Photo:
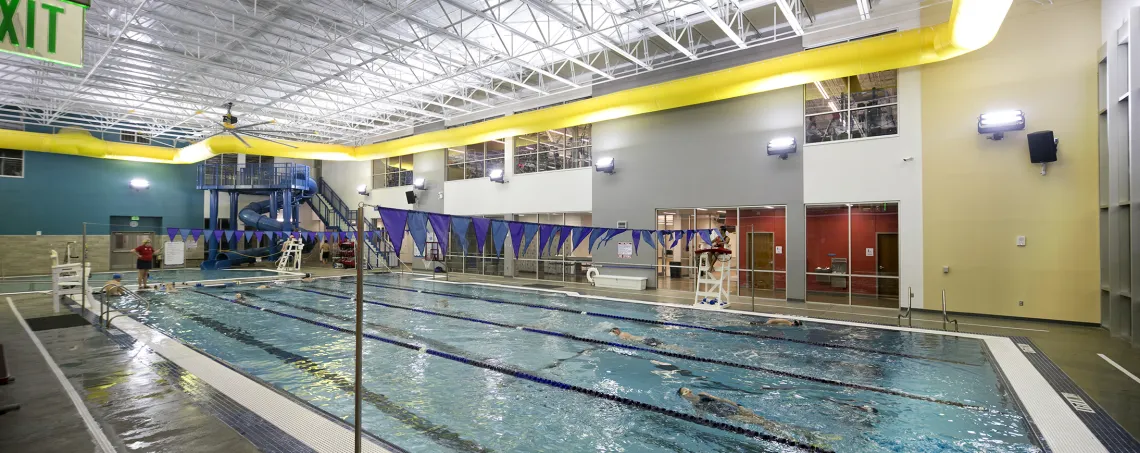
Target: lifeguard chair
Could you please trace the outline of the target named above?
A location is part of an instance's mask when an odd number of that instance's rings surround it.
[[[731,249],[720,247],[715,247],[695,251],[699,258],[697,285],[694,306],[706,309],[724,309],[730,306],[730,297],[729,292],[731,272]]]

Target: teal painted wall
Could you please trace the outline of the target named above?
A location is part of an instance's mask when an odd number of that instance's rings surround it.
[[[163,227],[201,228],[203,221],[203,192],[195,189],[196,170],[194,165],[159,164],[123,161],[34,152],[25,152],[24,178],[0,178],[0,235],[33,235],[40,230],[45,235],[81,234],[83,221],[106,225],[112,216],[150,216],[162,218]],[[143,178],[152,182],[149,190],[135,191],[127,185],[132,178]],[[109,234],[109,228],[104,225],[92,225],[88,229],[89,234]]]

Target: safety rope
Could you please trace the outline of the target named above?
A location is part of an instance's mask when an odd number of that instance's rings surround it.
[[[884,351],[869,348],[831,343],[795,339],[762,334],[751,332],[742,332],[690,324],[662,321],[571,309],[560,307],[477,297],[463,294],[371,283],[364,283],[365,286],[393,289],[410,292],[438,295],[483,301],[498,304],[504,304],[570,313],[649,324],[695,329],[737,336],[745,336],[755,338],[796,343],[829,348],[851,350],[914,359],[935,361],[960,365],[979,366],[971,363],[947,359],[896,352]]]
[[[515,370],[449,353],[435,350],[417,345],[368,333],[361,333],[367,338],[403,348],[473,366],[556,388],[615,402],[638,409],[646,410],[719,430],[798,448],[812,452],[832,452],[820,447],[806,444],[794,439],[787,439],[726,423],[720,422],[641,402],[628,398],[537,376],[526,372]],[[320,327],[347,334],[357,334],[353,330],[290,314],[248,303],[198,291],[191,291],[196,293]]]
[[[680,359],[713,364],[761,372],[818,383],[874,392],[934,403],[976,410],[986,410],[983,407],[881,387],[847,382],[817,377],[765,367],[744,364],[645,347],[593,339],[572,334],[498,322],[477,318],[443,313],[425,309],[364,299],[365,303],[392,308],[494,326],[559,337],[595,344],[630,350],[647,352]],[[313,290],[287,286],[283,288],[348,300],[352,297]]]

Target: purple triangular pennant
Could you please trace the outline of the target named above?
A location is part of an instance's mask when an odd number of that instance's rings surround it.
[[[546,249],[548,243],[552,236],[554,229],[557,228],[555,225],[540,225],[539,230],[538,236],[539,242],[538,257],[541,258],[542,254]]]
[[[244,232],[244,239],[247,241],[249,241],[253,235],[254,232],[248,230]]]
[[[476,238],[476,242],[479,253],[483,253],[485,243],[487,238],[487,234],[490,228],[491,220],[484,218],[472,218],[472,222]]]
[[[179,233],[183,241],[187,241],[190,237],[190,229],[181,229],[180,228]]]
[[[255,239],[257,244],[260,245],[264,234],[262,231],[255,231],[254,234]]]
[[[558,253],[562,253],[563,247],[565,242],[570,236],[573,228],[568,226],[560,227],[558,247]]]
[[[638,255],[638,248],[640,240],[641,232],[642,231],[636,230],[631,231],[632,238],[634,255]]]
[[[436,240],[440,245],[441,249],[441,253],[446,254],[448,250],[450,231],[450,216],[444,214],[432,213],[428,213],[428,219],[436,238]]]
[[[220,243],[225,233],[223,230],[214,230],[213,235],[214,235],[216,240]]]
[[[520,248],[523,237],[523,234],[525,226],[522,222],[511,221],[507,221],[508,229],[511,237],[511,241],[516,259],[519,257]]]
[[[199,237],[202,235],[203,231],[202,229],[191,229],[190,232],[192,238],[194,242],[198,241]]]
[[[178,228],[174,228],[170,227],[171,228],[167,228],[168,236],[170,241],[173,242],[175,237],[178,233]]]
[[[386,231],[387,231],[392,243],[394,253],[399,257],[406,228],[408,212],[407,211],[388,208],[378,208],[382,222]]]

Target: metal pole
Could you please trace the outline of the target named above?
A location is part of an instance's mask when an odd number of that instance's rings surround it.
[[[362,449],[362,387],[363,307],[363,266],[362,259],[363,253],[364,221],[364,207],[360,206],[357,211],[356,272],[356,315],[355,338],[355,401],[354,418],[355,452],[360,453]]]
[[[750,229],[748,237],[748,252],[749,274],[750,278],[748,283],[750,288],[752,307],[752,311],[755,312],[755,305],[756,277],[756,272],[754,260],[754,255],[753,251],[755,246],[754,242],[755,238],[754,231],[754,225],[750,225]]]
[[[87,231],[86,229],[87,223],[83,221],[82,228],[82,240],[81,267],[80,271],[81,279],[81,315],[85,315],[85,306],[87,290],[87,276],[86,271],[88,266],[87,261],[88,260],[86,238],[87,240]]]

